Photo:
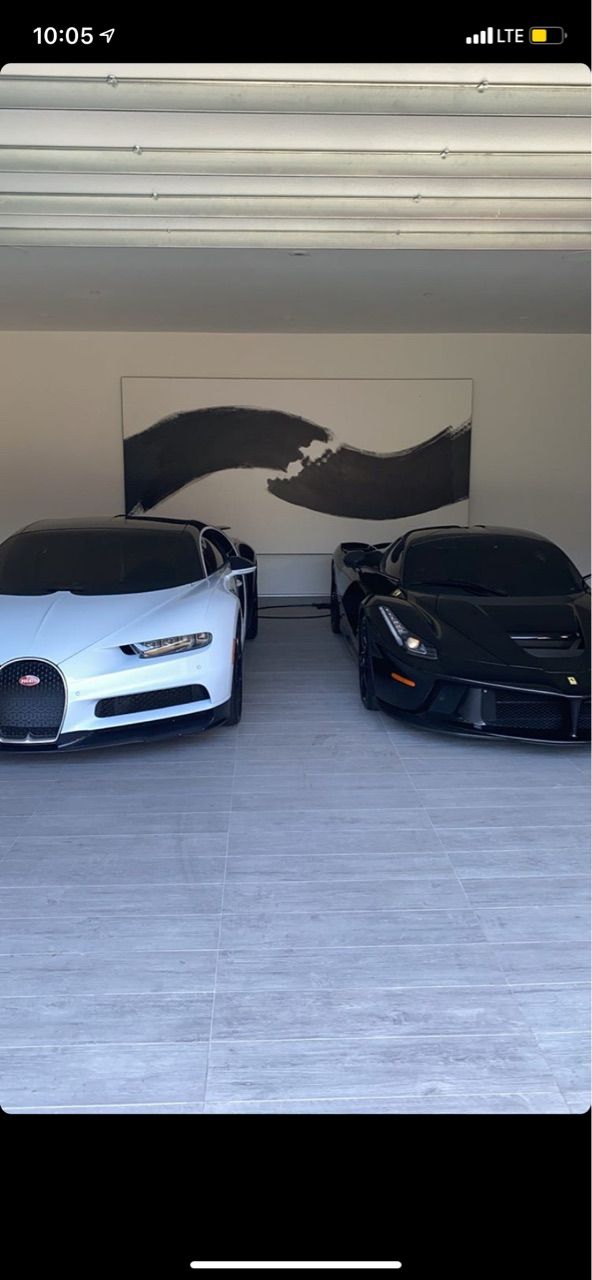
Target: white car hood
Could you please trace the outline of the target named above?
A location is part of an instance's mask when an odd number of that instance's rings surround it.
[[[211,601],[212,579],[201,582],[152,592],[102,596],[87,596],[61,592],[38,596],[0,595],[0,663],[18,657],[46,658],[58,664],[91,647],[107,648],[194,631],[205,630]]]

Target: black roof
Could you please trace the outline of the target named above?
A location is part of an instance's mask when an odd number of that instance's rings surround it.
[[[430,541],[441,538],[442,534],[449,534],[454,537],[469,536],[473,537],[480,536],[487,538],[505,536],[524,538],[532,540],[550,541],[545,536],[528,530],[499,526],[487,526],[483,525],[461,526],[452,525],[448,526],[434,526],[409,530],[404,536],[406,543]]]
[[[192,521],[169,520],[160,517],[152,519],[144,517],[140,519],[132,517],[118,516],[107,516],[103,517],[80,517],[47,519],[35,522],[24,527],[20,532],[72,530],[70,531],[102,530],[128,528],[133,528],[136,533],[155,531],[168,532],[177,532],[192,527]]]

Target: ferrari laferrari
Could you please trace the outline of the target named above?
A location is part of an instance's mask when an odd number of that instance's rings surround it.
[[[541,535],[511,528],[450,526],[412,529],[390,544],[342,543],[334,553],[331,575],[331,623],[333,631],[343,633],[357,656],[361,700],[368,709],[387,708],[398,716],[423,727],[479,737],[499,737],[557,743],[590,741],[590,587],[563,550]]]

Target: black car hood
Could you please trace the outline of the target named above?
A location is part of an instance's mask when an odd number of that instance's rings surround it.
[[[580,669],[589,663],[590,628],[590,597],[586,592],[572,598],[560,597],[536,598],[470,597],[466,595],[414,593],[414,602],[432,618],[437,628],[441,630],[441,658],[445,658],[448,648],[457,656],[459,638],[463,636],[469,645],[463,647],[466,657],[507,666],[561,671],[575,666]],[[584,644],[579,654],[547,654],[535,656],[526,652],[524,646],[511,638],[515,635],[556,633],[580,635]]]

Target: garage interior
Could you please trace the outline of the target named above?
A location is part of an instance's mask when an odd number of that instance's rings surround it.
[[[578,1113],[590,1108],[589,752],[585,746],[466,740],[422,730],[361,706],[351,653],[326,618],[331,553],[274,551],[267,545],[259,551],[262,615],[245,661],[245,705],[241,724],[167,742],[75,753],[0,756],[0,1106],[9,1113]],[[589,472],[589,71],[580,65],[178,64],[165,66],[6,67],[0,76],[0,362],[3,389],[1,538],[40,518],[112,514],[123,510],[122,378],[319,380],[471,379],[473,391],[470,522],[532,529],[554,540],[585,575],[590,572]]]

